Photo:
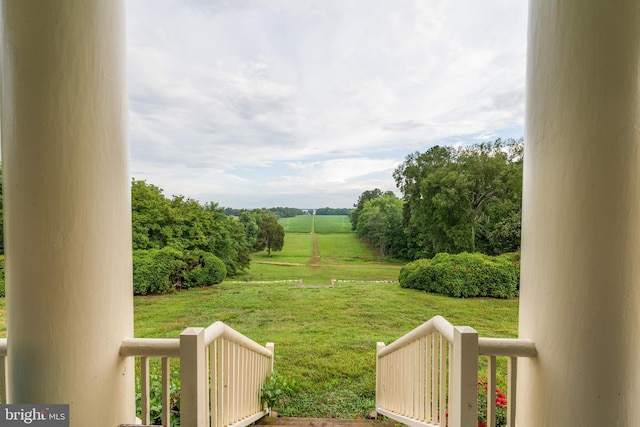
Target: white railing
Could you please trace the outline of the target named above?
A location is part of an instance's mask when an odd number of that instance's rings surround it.
[[[121,356],[126,357],[138,357],[140,361],[141,413],[141,420],[143,425],[151,425],[151,413],[150,396],[151,392],[150,381],[150,358],[160,358],[161,366],[161,402],[162,408],[161,421],[163,426],[170,427],[171,412],[170,377],[171,373],[170,366],[170,358],[180,358],[180,339],[173,339],[133,338],[123,340],[120,351]]]
[[[260,399],[260,390],[273,368],[273,344],[269,343],[266,347],[261,346],[221,322],[217,322],[206,328],[186,328],[178,339],[128,339],[123,342],[120,352],[123,357],[140,357],[141,364],[142,424],[149,424],[150,418],[149,357],[160,357],[162,368],[162,424],[169,427],[170,415],[170,358],[179,358],[181,387],[180,396],[180,418],[182,427],[242,427],[252,423],[266,414]]]
[[[479,338],[475,330],[469,327],[454,327],[441,316],[436,316],[388,346],[378,342],[377,352],[376,395],[376,409],[377,413],[412,427],[478,427],[478,356],[488,355],[489,363],[487,377],[488,427],[495,427],[496,401],[495,397],[496,369],[496,355],[509,357],[507,400],[508,398],[508,426],[515,427],[515,392],[517,357],[536,357],[535,345],[530,340]]]

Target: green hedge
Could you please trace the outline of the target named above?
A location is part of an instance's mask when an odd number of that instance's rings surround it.
[[[169,292],[177,288],[187,288],[209,286],[220,283],[226,278],[227,272],[224,262],[216,256],[211,253],[200,250],[188,251],[183,252],[175,248],[166,246],[162,249],[140,250],[133,251],[133,295],[161,294]],[[0,255],[0,297],[5,297],[4,255]]]
[[[412,262],[404,266],[400,271],[399,280],[401,286],[405,288],[412,288],[459,298],[480,297],[510,298],[518,295],[519,289],[519,254],[506,254],[498,256],[492,256],[476,253],[470,254],[465,252],[458,254],[439,253],[431,259],[423,259]]]
[[[188,251],[183,252],[173,247],[166,247],[162,249],[139,250],[133,251],[133,287],[134,295],[161,294],[179,288],[189,288],[215,285],[223,281],[226,276],[226,267],[223,261],[211,253],[200,250]]]

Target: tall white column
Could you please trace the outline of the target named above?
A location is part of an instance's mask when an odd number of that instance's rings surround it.
[[[527,89],[520,322],[520,337],[534,339],[538,352],[538,359],[521,361],[519,374],[517,427],[630,426],[640,423],[640,248],[640,2],[636,0],[530,0]]]
[[[4,172],[4,193],[9,383],[10,403],[70,403],[70,426],[113,426],[134,421],[133,363],[120,359],[118,352],[122,339],[133,335],[130,189],[128,165],[124,6],[122,0],[2,1],[2,157]]]

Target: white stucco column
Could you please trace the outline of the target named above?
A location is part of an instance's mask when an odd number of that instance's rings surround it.
[[[519,361],[517,427],[628,426],[640,424],[640,198],[640,3],[636,0],[607,1],[599,0],[530,0],[527,86],[520,322],[520,337],[534,339],[538,352],[538,359]]]
[[[133,363],[120,358],[118,353],[122,338],[133,336],[130,188],[128,166],[124,6],[122,0],[2,1],[2,106],[2,159],[4,171],[4,193],[9,383],[10,403],[70,403],[71,427],[113,426],[134,421]]]

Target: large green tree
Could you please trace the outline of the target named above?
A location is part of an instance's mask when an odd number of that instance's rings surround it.
[[[181,196],[175,196],[171,199],[167,199],[160,188],[142,181],[133,179],[132,184],[132,212],[133,250],[161,249],[168,246],[184,251],[199,250],[214,254],[225,263],[227,274],[233,275],[249,267],[251,247],[247,242],[245,231],[241,223],[236,219],[225,215],[224,210],[214,203],[202,205],[195,200]]]
[[[391,194],[386,194],[381,197],[376,198],[366,201],[360,213],[357,223],[357,233],[359,237],[368,240],[370,244],[380,249],[380,256],[400,256],[406,245],[406,240],[403,228],[403,221],[402,217],[403,207],[403,201]]]
[[[271,251],[278,251],[282,250],[284,243],[284,237],[285,235],[283,227],[279,224],[276,216],[268,213],[264,213],[258,225],[259,227],[256,246],[256,250],[262,250],[266,249],[269,257],[271,257]]]
[[[359,197],[357,203],[353,205],[355,209],[350,212],[350,221],[352,226],[352,230],[356,231],[360,214],[364,208],[365,203],[370,200],[382,197],[384,195],[394,196],[394,194],[391,190],[383,193],[379,188],[376,188],[372,190],[367,190],[362,193]]]
[[[405,232],[407,236],[407,256],[413,259],[430,257],[440,252],[456,253],[464,251],[496,254],[517,250],[520,243],[520,224],[522,192],[522,163],[523,145],[522,141],[509,140],[505,141],[499,139],[494,142],[459,148],[435,146],[426,152],[410,154],[394,173],[396,183],[403,194]]]

